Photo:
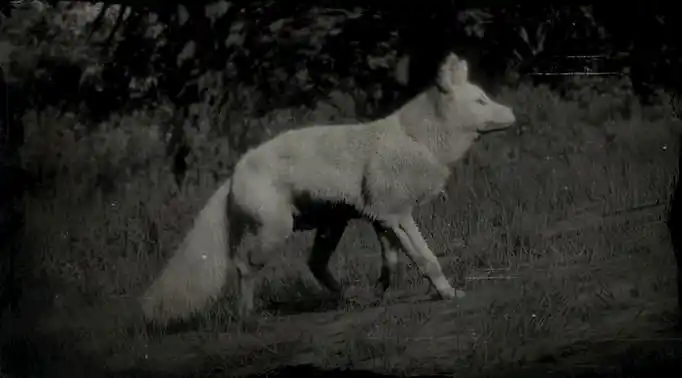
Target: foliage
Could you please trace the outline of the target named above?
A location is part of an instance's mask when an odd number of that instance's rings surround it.
[[[164,114],[133,123],[157,134],[159,141],[166,144],[166,155],[173,155],[172,169],[180,186],[199,152],[191,135],[223,136],[233,157],[264,137],[285,128],[287,120],[279,127],[268,124],[269,130],[242,122],[243,117],[266,117],[275,109],[333,107],[356,119],[372,118],[386,112],[432,77],[436,61],[444,50],[452,48],[472,61],[474,77],[488,87],[491,82],[512,84],[532,78],[534,82],[550,81],[530,75],[540,70],[556,70],[568,66],[565,61],[547,64],[561,54],[602,54],[614,61],[624,51],[649,60],[648,66],[640,61],[621,62],[633,77],[645,77],[654,81],[680,60],[675,39],[667,36],[675,30],[674,17],[662,8],[641,12],[635,8],[624,9],[621,21],[614,21],[604,6],[574,6],[534,5],[457,9],[443,2],[437,9],[413,5],[399,10],[380,5],[338,4],[311,5],[305,1],[294,5],[271,1],[245,2],[215,2],[206,6],[195,4],[159,9],[64,2],[51,4],[35,1],[13,10],[1,27],[9,76],[24,110],[35,109],[32,118],[67,116],[67,130],[39,130],[41,142],[24,149],[24,164],[39,189],[54,186],[61,159],[40,159],[41,155],[62,148],[56,140],[67,140],[69,146],[87,142],[89,158],[107,159],[107,144],[98,136],[120,126],[122,117],[110,116],[115,113]],[[88,179],[89,185],[103,189],[147,166],[129,155]],[[576,82],[584,90],[614,93],[613,81],[587,78],[550,82],[560,91],[576,97]],[[391,76],[399,57],[405,54],[411,56],[410,89],[402,89]],[[634,34],[630,25],[639,16],[641,23],[664,33],[665,38]],[[600,68],[579,62],[569,69],[577,72]],[[646,87],[634,81],[634,91],[644,92]],[[654,56],[652,47],[658,45],[663,53]],[[626,79],[620,81],[625,90],[631,87]],[[37,141],[35,135],[29,130],[26,138]]]
[[[418,62],[418,87],[430,76],[439,53],[425,50],[454,48],[472,59],[484,81],[496,81],[510,71],[522,75],[532,74],[542,62],[559,55],[638,53],[644,47],[649,51],[674,49],[675,40],[653,36],[632,38],[632,32],[623,25],[631,21],[633,10],[624,10],[622,23],[614,22],[603,6],[519,5],[515,6],[459,9],[443,5],[435,17],[429,14],[435,7],[419,11],[413,6],[402,12],[378,5],[312,6],[305,2],[293,5],[270,1],[246,2],[217,1],[206,6],[198,4],[155,9],[113,6],[108,8],[80,3],[59,3],[54,7],[36,1],[34,6],[15,10],[2,27],[15,48],[13,75],[19,76],[32,98],[32,107],[56,106],[75,111],[88,119],[103,120],[114,111],[147,107],[170,101],[184,114],[189,104],[212,103],[214,114],[239,91],[254,89],[259,95],[250,111],[262,116],[269,109],[303,105],[310,107],[334,90],[360,89],[360,115],[373,116],[392,105],[399,89],[388,73],[395,67],[398,55],[409,54],[414,61],[423,57],[426,63]],[[670,35],[675,29],[675,19],[662,8],[641,17],[641,23],[663,25],[659,29]],[[675,54],[666,52],[657,66],[672,67],[678,61]],[[106,16],[102,22],[96,21],[91,39],[86,31],[103,9]],[[640,63],[625,62],[621,65],[641,67]],[[653,24],[646,17],[656,20]]]
[[[11,46],[9,73],[25,109],[36,109],[35,118],[67,116],[67,130],[40,130],[41,143],[26,147],[24,164],[36,184],[32,189],[52,188],[62,160],[39,158],[56,148],[59,154],[61,139],[70,146],[85,142],[88,146],[87,157],[106,160],[109,156],[104,137],[113,128],[121,127],[121,117],[110,115],[138,111],[142,114],[164,113],[153,122],[142,118],[134,124],[159,135],[159,140],[166,145],[166,155],[173,155],[171,168],[180,187],[200,152],[191,135],[207,135],[224,137],[231,153],[226,165],[242,150],[290,124],[287,120],[279,128],[268,123],[269,130],[242,122],[243,117],[265,117],[274,109],[334,107],[357,119],[372,118],[386,112],[432,77],[437,59],[451,47],[472,61],[474,78],[486,85],[529,81],[550,83],[563,92],[575,94],[575,82],[584,90],[613,93],[612,82],[589,78],[567,81],[531,76],[534,72],[558,70],[569,65],[559,56],[569,54],[600,54],[615,62],[622,51],[649,61],[624,61],[609,71],[631,65],[630,76],[656,80],[679,60],[674,39],[632,34],[631,23],[637,18],[659,31],[674,32],[674,17],[661,9],[639,14],[637,9],[624,9],[622,21],[614,21],[604,6],[574,6],[534,5],[457,9],[445,2],[427,7],[414,5],[403,8],[352,3],[315,5],[305,2],[294,5],[271,1],[233,2],[218,1],[205,6],[196,4],[158,9],[62,2],[51,5],[36,0],[15,10],[2,24],[4,46]],[[149,165],[127,155],[86,180],[89,186],[107,190],[118,180],[127,180]],[[411,89],[402,89],[391,76],[400,55],[410,55]],[[576,61],[569,69],[577,72],[600,68]],[[653,54],[652,46],[665,46],[663,60]],[[633,89],[644,93],[648,89],[636,81]],[[28,131],[27,138],[36,141],[35,135]]]

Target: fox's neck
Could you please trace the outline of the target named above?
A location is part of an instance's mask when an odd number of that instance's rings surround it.
[[[400,124],[406,134],[425,146],[431,151],[438,161],[445,165],[451,165],[461,158],[463,154],[474,141],[475,135],[468,137],[456,132],[457,130],[449,124],[452,120],[448,121],[442,107],[443,101],[443,96],[436,87],[432,87],[405,104],[397,113]]]

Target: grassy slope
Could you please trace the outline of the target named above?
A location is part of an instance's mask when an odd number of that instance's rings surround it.
[[[197,134],[193,140],[199,150],[185,193],[173,193],[157,138],[131,126],[116,139],[107,132],[107,146],[64,135],[55,151],[80,151],[54,161],[56,165],[86,164],[78,153],[95,156],[95,163],[80,170],[89,174],[121,156],[120,167],[147,160],[150,167],[105,195],[87,196],[87,177],[63,173],[53,199],[28,199],[28,245],[41,257],[42,287],[32,291],[32,303],[49,303],[30,319],[38,324],[39,358],[52,357],[33,372],[80,369],[105,363],[111,370],[175,376],[220,370],[245,375],[284,365],[310,363],[322,368],[350,366],[385,373],[426,373],[458,371],[485,374],[551,369],[552,358],[576,369],[590,369],[589,364],[615,362],[621,354],[637,356],[660,347],[671,353],[682,349],[678,343],[664,341],[674,314],[673,264],[662,220],[675,170],[677,146],[671,145],[674,122],[667,107],[629,112],[625,94],[598,96],[585,91],[577,101],[562,100],[546,89],[525,87],[502,93],[501,99],[515,108],[520,122],[514,130],[484,138],[456,168],[447,195],[417,210],[417,220],[448,275],[469,294],[457,302],[432,302],[426,295],[427,284],[401,255],[401,282],[394,282],[385,304],[377,306],[370,290],[379,270],[378,244],[368,225],[358,221],[346,232],[331,265],[342,282],[351,287],[348,303],[330,303],[305,268],[303,256],[313,235],[297,235],[264,272],[258,296],[262,322],[250,333],[239,332],[230,321],[229,306],[217,306],[181,332],[151,332],[140,326],[132,297],[145,287],[215,186],[213,171],[222,179],[227,171],[217,163],[230,159],[220,141]],[[292,114],[280,112],[247,125],[278,129]],[[306,123],[334,118],[328,106],[313,115],[296,115],[295,120]],[[41,135],[27,144],[37,150]],[[539,359],[547,364],[522,363]]]

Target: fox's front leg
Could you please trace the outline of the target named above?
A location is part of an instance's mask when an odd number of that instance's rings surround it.
[[[441,299],[451,299],[456,296],[456,292],[442,272],[442,269],[436,257],[430,249],[423,238],[411,214],[407,214],[396,219],[392,219],[385,223],[393,232],[400,242],[402,248],[410,259],[419,267],[421,271],[429,280],[432,287],[436,289]]]

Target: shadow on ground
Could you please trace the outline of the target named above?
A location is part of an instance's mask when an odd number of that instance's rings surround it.
[[[346,301],[343,297],[327,293],[321,292],[309,294],[305,296],[296,296],[292,295],[277,300],[271,299],[262,305],[262,310],[281,316],[291,315],[305,313],[319,313],[341,309]],[[302,291],[290,291],[293,293],[299,293]]]
[[[535,361],[521,361],[513,364],[486,367],[484,371],[475,372],[469,371],[466,376],[474,378],[482,377],[499,378],[508,377],[512,378],[539,377],[601,377],[678,377],[682,369],[682,338],[664,337],[662,333],[659,338],[640,340],[617,339],[595,343],[579,342],[557,353],[544,356]],[[297,375],[311,377],[349,377],[353,376],[380,377],[400,377],[404,374],[380,374],[362,369],[323,369],[310,364],[294,366],[286,366],[256,374],[242,376],[247,378],[268,377],[287,377]],[[216,377],[231,376],[228,371],[213,369],[175,375],[165,371],[151,371],[135,368],[114,373],[96,375],[111,378],[125,377],[156,378],[177,376],[192,377],[190,376]],[[9,369],[15,373],[14,377],[39,375],[48,376],[47,371],[35,370],[44,356],[20,355],[28,349],[15,344],[14,353],[5,354],[5,357],[13,357],[15,364],[26,365],[27,360],[34,360],[32,371]],[[72,376],[88,376],[98,370],[91,363],[76,370],[73,366],[57,368],[53,365],[52,373],[69,371]],[[453,376],[453,371],[440,374],[412,375],[423,377],[438,377]],[[669,336],[682,334],[677,329],[665,331]]]
[[[486,371],[470,372],[465,376],[475,378],[482,377],[497,378],[555,377],[559,378],[578,377],[584,378],[593,377],[605,378],[626,377],[678,377],[682,369],[682,339],[664,338],[658,340],[616,340],[591,344],[578,343],[557,355],[547,355],[536,361],[521,361],[513,365],[486,367]],[[349,377],[362,376],[380,378],[397,377],[406,376],[402,374],[379,374],[366,370],[344,369],[323,369],[310,364],[295,366],[287,366],[261,373],[244,376],[250,378],[271,377],[288,377],[297,375],[311,377]],[[145,377],[152,378],[169,377],[168,373],[144,371],[134,369],[118,373],[108,377]],[[195,375],[206,377],[222,377],[228,372],[218,370],[210,372],[202,372]],[[410,375],[424,377],[440,377],[453,376],[453,372],[443,372],[442,374]]]
[[[549,376],[554,377],[657,377],[678,377],[682,369],[682,338],[672,337],[668,338],[663,337],[659,339],[637,340],[614,340],[589,344],[579,343],[558,354],[544,356],[537,361],[527,362],[520,362],[515,366],[500,366],[495,374],[470,375],[474,377],[506,378],[539,377]]]
[[[291,377],[295,376],[308,377],[349,377],[362,375],[363,377],[378,378],[399,377],[396,375],[387,375],[375,373],[367,370],[338,369],[328,370],[319,368],[309,364],[296,366],[288,366],[261,374],[247,376],[244,378],[277,377]],[[128,371],[108,376],[112,378],[125,377],[156,378],[167,377],[167,373],[148,372],[135,370]],[[209,376],[221,377],[225,376],[227,372],[221,371],[211,372]],[[202,372],[196,376],[204,376]]]
[[[605,378],[626,377],[678,377],[682,369],[682,340],[670,339],[634,341],[616,340],[586,345],[576,345],[559,355],[548,355],[537,361],[522,361],[513,365],[487,367],[485,371],[466,375],[473,378],[484,377],[496,378],[555,377],[559,378],[578,377],[584,378],[593,377]],[[288,377],[297,375],[309,377],[353,377],[362,375],[368,377],[401,377],[405,374],[379,374],[366,370],[344,369],[323,369],[310,364],[295,366],[288,366],[257,374],[243,376],[250,378],[271,377]],[[133,369],[112,375],[108,377],[124,377],[157,378],[169,376],[167,372],[154,372]],[[202,372],[195,375],[206,377],[225,377],[226,371],[215,370],[211,372]],[[446,373],[440,374],[416,375],[422,377],[440,377],[453,376],[452,372]]]

